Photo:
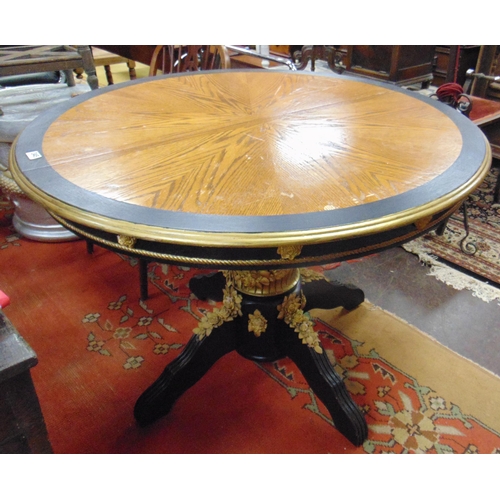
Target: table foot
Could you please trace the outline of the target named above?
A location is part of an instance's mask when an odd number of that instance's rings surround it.
[[[349,311],[354,309],[360,305],[365,300],[364,292],[360,289],[352,285],[322,280],[305,283],[302,286],[302,290],[307,299],[307,310],[318,308],[321,309],[333,309],[337,307],[342,307]]]
[[[222,357],[236,348],[235,342],[234,327],[231,323],[224,323],[213,334],[202,339],[195,335],[189,341],[179,356],[167,366],[160,376],[138,399],[134,409],[134,416],[139,425],[144,426],[150,424],[169,413],[176,400],[204,376],[211,367]]]
[[[325,352],[319,353],[304,344],[296,337],[289,337],[286,348],[286,354],[296,365],[317,397],[321,400],[328,410],[338,431],[356,446],[360,446],[367,437],[368,429],[363,413],[352,399],[343,381],[330,362]]]

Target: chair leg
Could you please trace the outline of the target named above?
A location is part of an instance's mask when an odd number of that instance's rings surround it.
[[[73,70],[64,70],[67,80],[67,83],[69,87],[74,87],[76,83],[75,80],[73,72]]]
[[[83,69],[87,76],[87,81],[91,89],[94,90],[99,87],[98,82],[94,61],[92,56],[92,52],[90,46],[86,45],[77,45],[76,47],[78,52],[81,56],[83,61]]]
[[[114,83],[112,74],[111,69],[109,65],[105,65],[104,67],[107,81],[108,83],[108,85],[113,85]]]
[[[127,64],[129,71],[130,80],[135,80],[136,78],[136,71],[135,69],[136,65],[135,61],[131,60],[129,60],[128,59]]]

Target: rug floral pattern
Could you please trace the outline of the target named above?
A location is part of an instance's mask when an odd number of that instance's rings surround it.
[[[175,326],[164,319],[173,305],[188,313],[194,318],[199,320],[206,310],[202,308],[195,310],[192,297],[187,286],[189,279],[197,272],[188,268],[176,267],[159,264],[150,264],[148,273],[151,285],[159,288],[164,296],[168,297],[169,301],[165,301],[166,305],[154,311],[145,301],[139,300],[138,306],[123,295],[108,303],[106,310],[88,313],[81,322],[88,327],[87,343],[87,351],[106,356],[111,356],[122,361],[123,369],[132,370],[140,368],[148,355],[162,356],[172,351],[178,350],[183,347],[184,337]],[[138,264],[135,260],[121,257],[133,266]]]

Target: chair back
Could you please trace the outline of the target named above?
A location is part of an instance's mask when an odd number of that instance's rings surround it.
[[[230,62],[229,55],[225,47],[221,45],[159,45],[156,46],[151,59],[149,76],[155,76],[160,72],[164,74],[217,69],[225,69],[230,68]]]

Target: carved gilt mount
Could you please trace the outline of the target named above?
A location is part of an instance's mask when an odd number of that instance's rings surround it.
[[[229,276],[238,290],[246,294],[256,296],[270,296],[282,294],[294,288],[300,279],[300,271],[297,269],[286,269],[280,270],[242,271],[226,271],[226,280]]]
[[[117,235],[117,240],[119,244],[128,248],[133,248],[137,242],[137,238],[129,236],[121,235]]]
[[[278,247],[277,252],[281,256],[283,260],[292,260],[300,254],[302,250],[303,246],[301,245],[290,245],[288,246],[282,246]]]

